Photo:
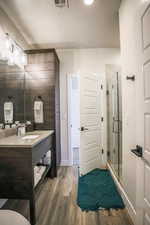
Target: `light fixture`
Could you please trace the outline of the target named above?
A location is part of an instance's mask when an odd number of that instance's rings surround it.
[[[92,5],[94,2],[94,0],[84,0],[84,4],[87,5]]]
[[[23,49],[7,34],[1,34],[0,37],[0,60],[5,61],[7,61],[8,65],[14,66],[12,65],[17,65],[22,68],[27,64],[27,55],[25,54]]]

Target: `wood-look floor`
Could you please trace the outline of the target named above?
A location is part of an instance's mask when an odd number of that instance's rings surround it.
[[[36,195],[37,219],[37,225],[97,225],[130,225],[132,224],[125,210],[111,210],[109,211],[103,210],[96,212],[82,212],[76,203],[77,185],[78,176],[78,172],[77,168],[67,167],[60,167],[58,173],[58,177],[52,180],[47,178],[42,185],[38,189]],[[7,204],[3,207],[5,208],[15,210],[21,213],[28,218],[28,205],[26,201],[25,201],[9,200]]]

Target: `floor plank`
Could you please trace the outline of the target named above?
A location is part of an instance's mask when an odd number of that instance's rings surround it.
[[[38,189],[36,193],[36,198],[37,220],[37,225],[97,225],[132,225],[132,224],[125,210],[109,210],[111,211],[103,210],[95,212],[82,212],[76,203],[77,190],[78,176],[78,169],[75,167],[60,167],[58,173],[58,177],[52,180],[47,178],[44,182]],[[16,211],[22,214],[27,218],[29,218],[29,206],[27,201],[9,200],[4,207],[6,209],[11,209]]]

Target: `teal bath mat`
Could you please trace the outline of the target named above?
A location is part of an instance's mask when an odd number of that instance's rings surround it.
[[[83,210],[90,211],[88,210],[95,211],[103,208],[106,209],[111,209],[109,208],[116,209],[122,209],[125,207],[122,199],[118,191],[109,171],[107,170],[96,169],[79,178],[78,189],[77,203],[79,207]]]

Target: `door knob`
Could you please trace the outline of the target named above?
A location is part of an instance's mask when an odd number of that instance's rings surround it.
[[[137,145],[136,148],[137,149],[133,149],[130,151],[136,155],[136,156],[141,157],[143,156],[143,148],[141,146]]]
[[[80,129],[80,131],[87,131],[89,129],[82,126]]]

